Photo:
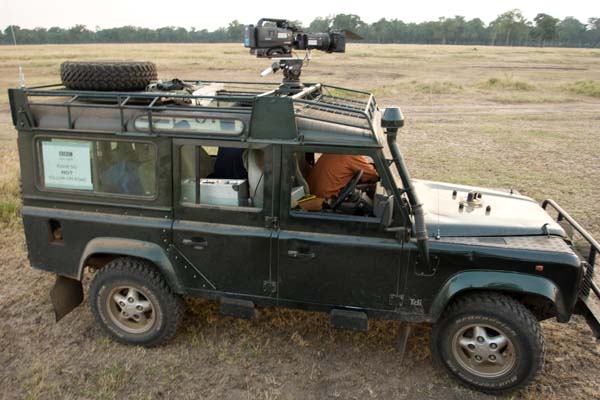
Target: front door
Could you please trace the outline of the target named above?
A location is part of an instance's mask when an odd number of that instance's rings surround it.
[[[284,151],[282,159],[282,178],[280,210],[280,228],[278,240],[278,261],[279,299],[288,302],[329,307],[341,306],[358,308],[366,310],[388,310],[396,308],[405,278],[403,266],[407,264],[407,253],[403,251],[403,245],[392,232],[387,232],[381,227],[380,218],[373,215],[360,216],[328,211],[305,211],[297,205],[290,194],[297,191],[301,181],[295,171],[310,171],[310,166],[298,166],[297,162],[305,162],[307,154],[340,153],[340,150],[318,148],[298,147],[295,152],[292,148]],[[373,161],[378,171],[383,167],[375,152],[368,161]],[[305,179],[305,187],[312,179]]]
[[[173,256],[179,257],[184,264],[186,280],[185,285],[189,292],[209,290],[239,295],[258,296],[270,296],[275,294],[268,283],[272,280],[271,259],[273,228],[266,225],[273,213],[272,198],[274,181],[272,171],[273,160],[278,149],[273,146],[250,147],[241,143],[189,140],[174,140],[174,192],[175,214],[173,229]]]

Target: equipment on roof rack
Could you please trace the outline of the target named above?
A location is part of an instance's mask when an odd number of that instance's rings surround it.
[[[339,52],[344,54],[346,45],[346,38],[359,40],[363,38],[351,31],[331,29],[327,32],[311,33],[304,32],[302,28],[284,19],[263,18],[259,20],[256,26],[252,25],[246,25],[244,44],[246,48],[250,48],[250,53],[255,55],[259,58],[274,58],[278,60],[261,73],[262,77],[281,70],[284,76],[279,90],[279,94],[292,95],[301,91],[304,87],[300,82],[301,71],[305,61],[310,60],[310,50],[317,50],[329,53]],[[292,58],[294,50],[307,51],[305,58]]]

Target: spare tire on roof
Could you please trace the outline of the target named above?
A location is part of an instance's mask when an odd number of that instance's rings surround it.
[[[143,90],[152,81],[157,79],[157,72],[156,65],[151,62],[140,62],[128,61],[116,62],[112,61],[108,62],[82,62],[69,61],[61,63],[61,81],[68,89],[83,90],[114,91],[130,91]]]

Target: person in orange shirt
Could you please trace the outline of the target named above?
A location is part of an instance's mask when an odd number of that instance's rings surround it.
[[[311,193],[321,198],[328,199],[339,195],[340,190],[349,182],[357,171],[362,170],[363,174],[361,182],[373,182],[378,181],[379,177],[373,165],[368,162],[364,156],[359,155],[337,154],[322,154],[311,170],[307,180]]]

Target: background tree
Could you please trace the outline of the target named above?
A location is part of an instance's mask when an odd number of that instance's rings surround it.
[[[489,32],[486,28],[484,23],[480,18],[475,18],[465,23],[462,43],[469,44],[480,44],[489,43]]]
[[[332,18],[330,17],[318,17],[312,21],[308,27],[308,30],[312,32],[325,32],[329,30],[331,26],[332,22]]]
[[[559,19],[553,17],[547,14],[543,13],[539,13],[534,19],[535,24],[535,28],[532,29],[531,36],[538,39],[540,46],[544,46],[545,42],[555,40],[558,36],[558,29]]]
[[[338,14],[333,17],[332,26],[334,29],[347,30],[357,33],[363,28],[365,24],[358,15],[351,14]]]
[[[365,42],[390,43],[451,44],[537,45],[589,47],[600,47],[600,18],[590,18],[586,24],[572,17],[567,17],[562,21],[548,14],[539,13],[531,23],[525,19],[520,11],[515,9],[503,13],[488,25],[478,18],[467,21],[463,16],[457,16],[418,23],[406,23],[401,20],[383,18],[372,23],[366,23],[356,14],[341,14],[315,18],[305,30],[312,32],[326,32],[333,28],[350,30],[362,36]],[[128,26],[103,29],[97,27],[90,29],[83,25],[77,25],[67,28],[58,27],[30,29],[14,26],[15,36],[18,44],[108,43],[195,42],[233,42],[242,43],[245,26],[236,19],[224,27],[211,31],[205,29],[187,28],[169,26],[156,29]],[[11,26],[0,31],[0,44],[13,44]],[[302,26],[301,21],[289,21],[297,26]]]
[[[586,25],[581,22],[577,19],[573,17],[567,17],[558,23],[557,30],[558,35],[559,39],[559,43],[570,46],[583,46],[586,41]]]
[[[227,34],[229,39],[233,41],[242,41],[244,37],[244,29],[245,31],[244,25],[239,22],[238,20],[231,21],[227,29]]]
[[[589,41],[592,47],[599,47],[600,45],[600,18],[593,17],[588,20],[589,24],[588,23],[589,29],[588,34],[587,35],[589,39]]]
[[[494,39],[492,44],[496,44],[496,39],[503,39],[506,46],[522,42],[524,38],[527,38],[529,30],[527,23],[520,10],[514,9],[506,12],[498,16],[490,25],[490,26],[494,33]]]

